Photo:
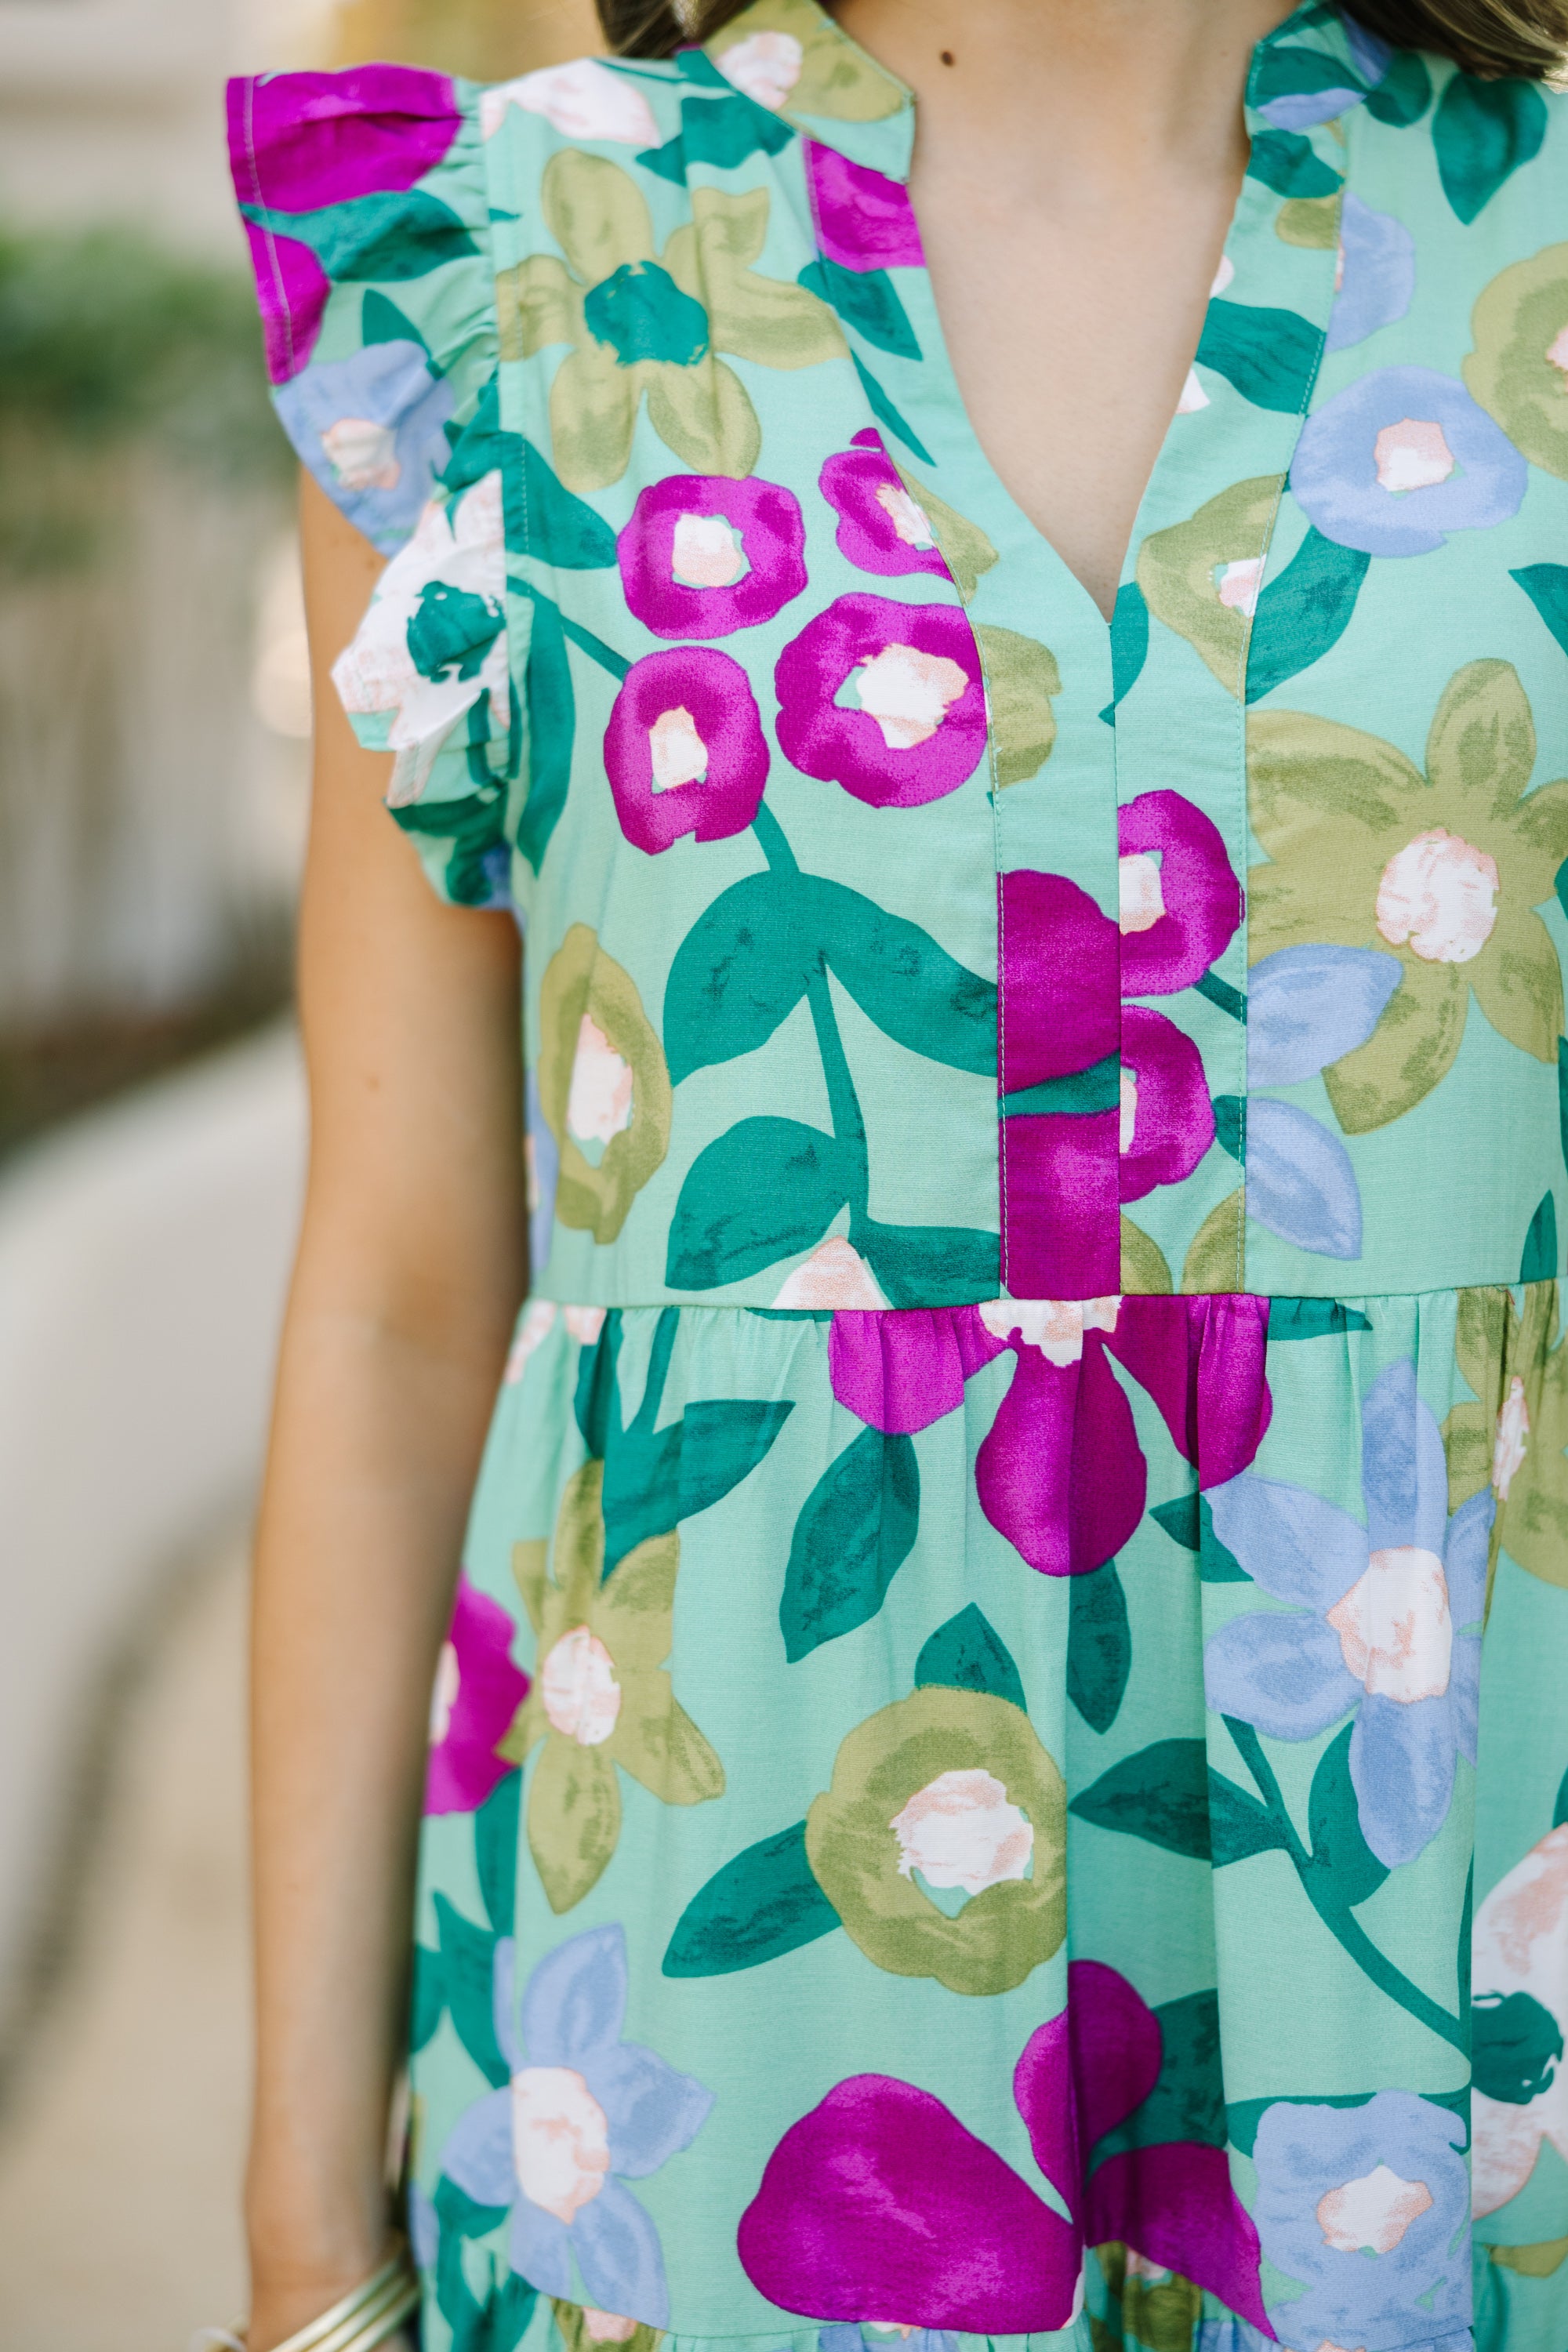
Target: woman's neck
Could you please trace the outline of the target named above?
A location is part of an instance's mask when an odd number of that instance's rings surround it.
[[[1241,102],[1253,47],[1290,13],[1290,0],[839,0],[835,14],[842,27],[914,90],[924,121],[978,138],[1013,186],[1044,196],[1065,184],[1085,195],[1148,173],[1211,176],[1220,160],[1239,176],[1246,156]]]

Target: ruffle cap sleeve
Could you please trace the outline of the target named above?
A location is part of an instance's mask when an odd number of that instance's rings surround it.
[[[362,744],[397,754],[389,804],[416,842],[440,895],[468,906],[508,903],[507,794],[521,784],[521,711],[511,676],[527,647],[509,645],[500,463],[497,433],[497,328],[479,90],[436,73],[392,64],[234,80],[227,92],[231,170],[250,245],[277,411],[302,462],[345,514],[391,561],[354,639],[335,666],[333,678]]]

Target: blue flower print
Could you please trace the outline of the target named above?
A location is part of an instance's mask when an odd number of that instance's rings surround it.
[[[1263,2112],[1254,2147],[1258,2183],[1255,2217],[1264,2252],[1275,2268],[1308,2289],[1300,2299],[1270,2301],[1268,2314],[1282,2343],[1301,2352],[1316,2352],[1322,2344],[1373,2347],[1406,2341],[1418,2329],[1425,2352],[1469,2352],[1469,2178],[1462,2153],[1466,2126],[1452,2111],[1406,2092],[1388,2089],[1354,2108],[1279,2101]]]
[[[1325,539],[1377,556],[1413,556],[1435,551],[1454,530],[1487,529],[1512,516],[1523,498],[1527,478],[1526,459],[1458,380],[1426,367],[1403,366],[1373,371],[1328,401],[1303,426],[1289,479],[1295,499]]]
[[[363,533],[384,553],[395,554],[409,536],[450,453],[445,428],[454,405],[450,386],[432,370],[422,345],[401,338],[368,343],[346,359],[316,363],[274,391],[283,425],[320,484]]]
[[[1394,215],[1374,211],[1348,191],[1343,197],[1340,237],[1340,279],[1326,336],[1326,349],[1331,352],[1358,344],[1376,331],[1406,316],[1415,292],[1415,243],[1409,229]]]
[[[1413,1859],[1436,1833],[1448,1815],[1458,1754],[1475,1764],[1481,1643],[1476,1627],[1482,1613],[1494,1496],[1488,1486],[1448,1518],[1445,1453],[1436,1420],[1417,1392],[1412,1362],[1393,1363],[1368,1389],[1362,1411],[1362,1470],[1366,1527],[1309,1490],[1245,1472],[1210,1494],[1215,1534],[1260,1588],[1289,1609],[1255,1611],[1235,1617],[1205,1643],[1205,1689],[1209,1706],[1284,1741],[1313,1738],[1356,1709],[1348,1760],[1361,1828],[1372,1853],[1390,1870]]]
[[[542,2292],[662,2329],[668,2326],[668,2294],[658,2236],[646,2210],[623,2183],[650,2174],[693,2141],[711,2108],[713,2094],[643,2046],[621,2040],[628,1979],[624,1931],[617,1923],[589,1930],[553,1948],[536,1967],[521,1999],[519,2036],[510,2024],[513,1944],[505,1938],[496,1946],[494,2009],[497,2037],[511,2074],[508,2086],[486,2094],[459,2118],[442,2150],[442,2171],[479,2205],[510,2207],[509,2253],[512,2269]]]

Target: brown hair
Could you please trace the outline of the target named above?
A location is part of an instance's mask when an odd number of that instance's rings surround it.
[[[1516,76],[1539,80],[1562,69],[1568,51],[1568,0],[1356,0],[1353,13],[1358,22],[1399,47],[1426,50],[1451,58],[1467,71],[1488,77]],[[741,12],[747,0],[689,0],[680,12],[669,0],[597,0],[598,13],[610,47],[627,56],[663,57],[689,40],[707,38]]]

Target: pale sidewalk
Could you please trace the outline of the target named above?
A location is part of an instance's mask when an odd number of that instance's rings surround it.
[[[181,2352],[196,2325],[230,2322],[244,2306],[244,2273],[237,2210],[248,2071],[244,1842],[244,1542],[236,1534],[152,1604],[164,1621],[152,1661],[126,1697],[101,1815],[85,1835],[82,1890],[59,1970],[0,2124],[0,2352]]]

